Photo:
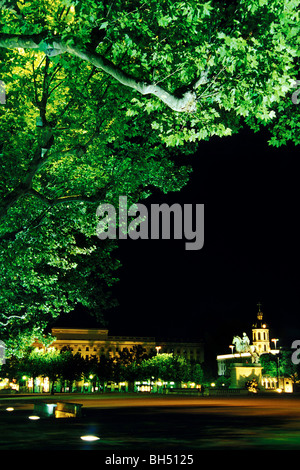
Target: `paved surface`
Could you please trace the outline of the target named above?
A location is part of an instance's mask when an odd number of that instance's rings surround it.
[[[179,452],[194,452],[206,450],[300,450],[300,398],[293,396],[262,397],[258,396],[244,397],[194,397],[147,395],[73,395],[0,397],[0,450],[102,450],[108,452],[116,451]],[[83,404],[83,416],[79,418],[42,418],[37,421],[31,421],[27,418],[33,412],[34,402],[41,400],[49,402],[66,401]],[[79,437],[86,434],[96,434],[100,439],[92,443],[84,443]],[[13,412],[6,411],[6,407],[15,407]]]

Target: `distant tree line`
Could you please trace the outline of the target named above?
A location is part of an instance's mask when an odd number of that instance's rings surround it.
[[[111,381],[117,383],[124,381],[132,382],[140,380],[153,380],[172,381],[176,383],[192,381],[200,385],[203,379],[203,372],[200,364],[190,361],[180,356],[173,356],[173,354],[166,354],[146,353],[145,349],[140,346],[134,346],[131,350],[125,349],[113,358],[104,356],[87,358],[83,358],[79,353],[73,354],[71,348],[64,348],[60,351],[54,348],[31,350],[21,358],[13,356],[0,368],[0,377],[14,380],[18,383],[22,383],[28,378],[32,378],[34,383],[36,377],[48,377],[51,385],[51,393],[55,392],[55,387],[58,382],[63,383],[71,392],[74,382],[83,381],[90,382],[104,390],[107,382]]]

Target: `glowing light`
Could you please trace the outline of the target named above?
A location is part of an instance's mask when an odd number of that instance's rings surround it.
[[[211,387],[215,387],[215,383],[211,383]]]
[[[14,408],[13,407],[10,407],[6,408],[6,411],[10,411],[8,412],[14,411]]]
[[[44,379],[43,387],[43,391],[45,392],[49,392],[50,388],[50,384],[49,379],[50,378],[46,377]]]
[[[280,388],[278,388],[276,389],[277,393],[282,393],[282,389]]]
[[[100,438],[96,436],[92,435],[83,435],[85,436],[81,436],[81,438],[82,440],[91,442],[99,440]]]
[[[54,413],[54,411],[57,406],[57,404],[46,404],[48,414],[51,415],[55,414]]]
[[[36,415],[32,415],[28,417],[30,420],[39,420],[40,418],[40,417]]]

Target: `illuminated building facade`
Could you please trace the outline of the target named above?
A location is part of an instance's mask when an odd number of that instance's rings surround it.
[[[263,317],[260,303],[256,321],[252,326],[252,344],[247,343],[245,349],[238,349],[234,345],[230,345],[231,350],[231,354],[217,355],[218,373],[219,376],[226,376],[230,377],[231,388],[244,388],[246,383],[254,379],[265,389],[282,390],[288,393],[292,392],[292,384],[290,378],[284,378],[263,376],[262,372],[263,368],[260,364],[259,358],[263,354],[271,354],[276,355],[280,353],[276,346],[278,339],[271,339],[274,343],[274,350],[270,345],[269,328]],[[248,338],[244,332],[245,337]]]
[[[80,353],[80,355],[87,359],[94,357],[100,358],[102,356],[113,358],[118,356],[118,353],[126,349],[130,351],[133,347],[140,346],[144,348],[146,353],[154,352],[161,353],[171,353],[185,357],[188,360],[193,360],[199,363],[204,362],[204,350],[202,342],[170,341],[157,341],[154,337],[112,336],[108,336],[108,329],[90,328],[76,328],[58,327],[52,329],[52,335],[56,338],[52,345],[60,350],[65,347],[71,348],[73,354]]]
[[[256,322],[252,326],[252,344],[248,346],[245,350],[235,350],[233,345],[230,346],[231,350],[231,354],[219,355],[217,356],[218,370],[218,375],[225,375],[227,369],[233,367],[233,364],[245,365],[254,363],[258,364],[260,355],[267,353],[277,354],[279,351],[270,347],[269,330],[268,325],[264,322],[260,304],[258,304],[259,308]],[[261,374],[259,374],[259,378],[261,381]],[[239,382],[236,379],[235,382]]]
[[[268,325],[264,322],[263,318],[263,314],[260,308],[262,306],[258,303],[259,309],[257,315],[257,319],[256,323],[252,327],[252,343],[259,355],[263,353],[269,353],[271,349],[270,347],[269,330]]]

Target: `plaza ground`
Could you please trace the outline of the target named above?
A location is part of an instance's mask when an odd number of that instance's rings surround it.
[[[129,451],[194,452],[206,450],[300,450],[300,397],[296,395],[231,397],[198,397],[121,394],[85,395],[63,395],[32,395],[0,397],[0,450],[82,450]],[[77,418],[42,418],[34,422],[27,418],[34,413],[34,403],[41,401],[52,403],[64,401],[82,404],[82,416]],[[81,436],[91,434],[98,436],[99,440],[89,443],[82,441]],[[7,411],[7,407],[14,407],[13,411]]]

